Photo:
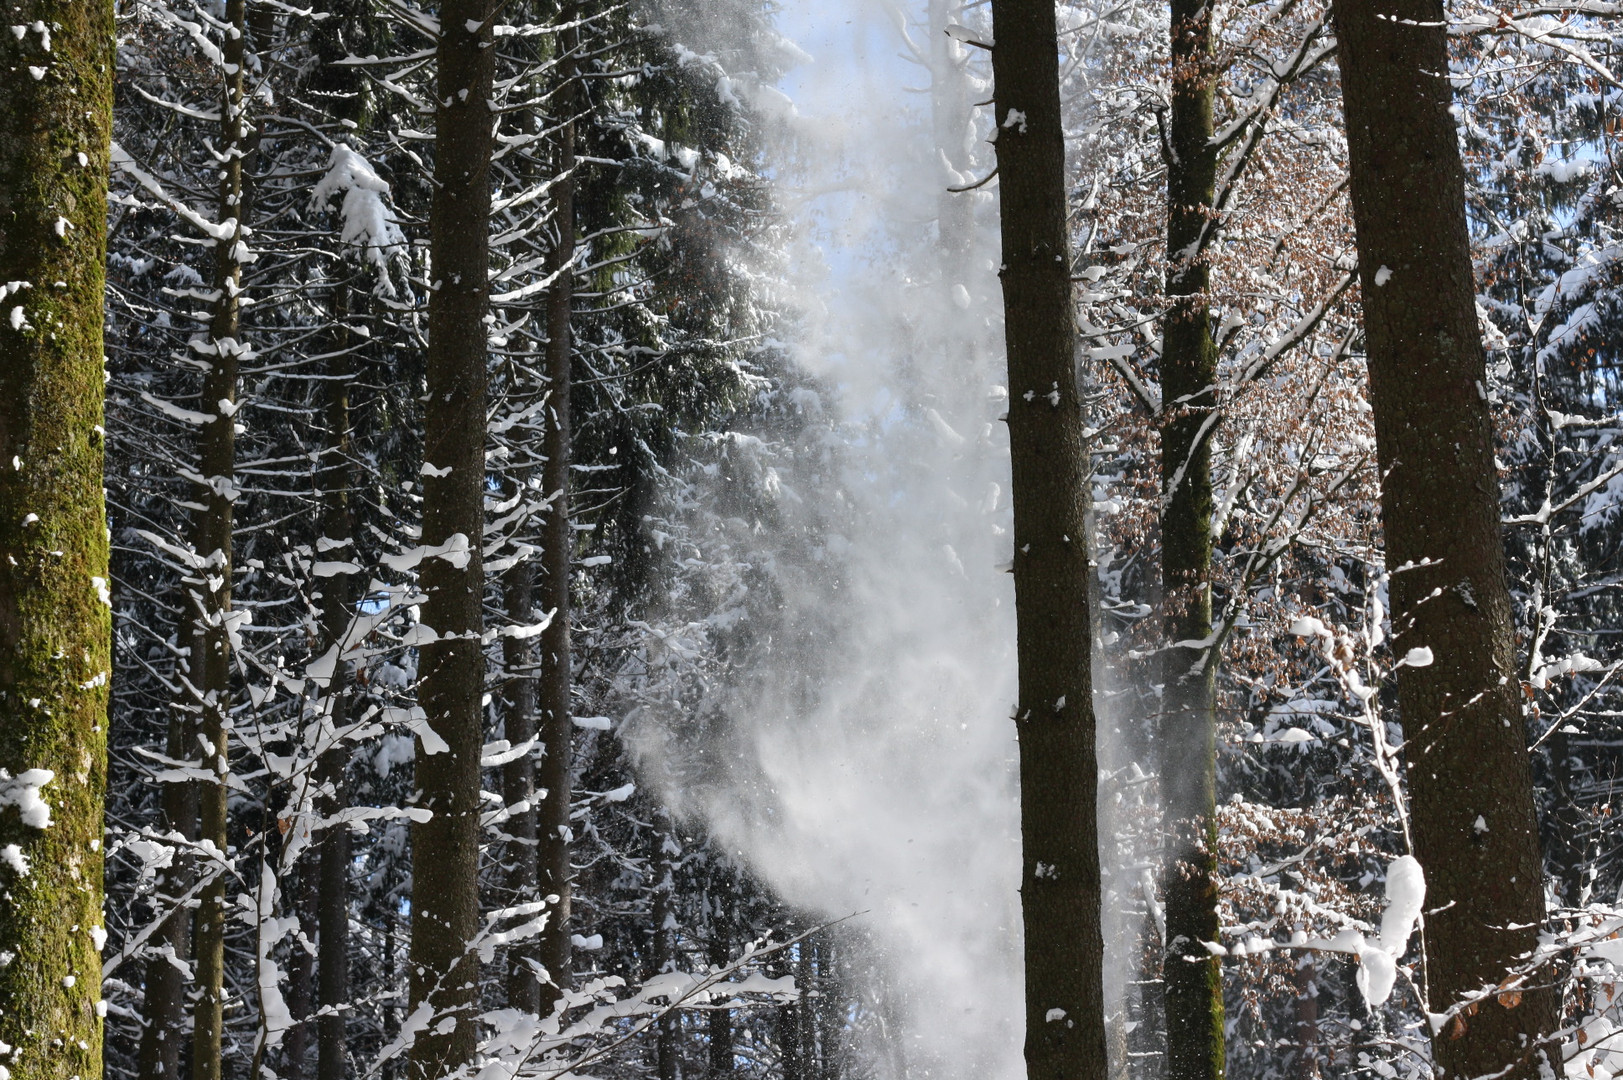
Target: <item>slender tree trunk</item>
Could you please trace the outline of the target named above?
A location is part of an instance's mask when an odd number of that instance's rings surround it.
[[[179,964],[189,961],[191,952],[192,910],[178,903],[196,878],[191,858],[185,851],[177,851],[170,867],[160,874],[154,894],[155,917],[164,918],[164,924],[151,937],[151,948],[168,953],[150,956],[146,962],[143,993],[144,1025],[137,1053],[137,1073],[145,1080],[179,1080],[183,1040],[181,1027],[185,1011],[186,980]],[[165,782],[160,798],[161,827],[187,841],[197,841],[197,784],[193,780]],[[178,710],[170,720],[165,753],[174,762],[192,757],[196,751],[196,724],[189,712]]]
[[[652,864],[654,878],[651,909],[653,974],[661,975],[676,971],[675,940],[675,889],[672,856],[677,850],[669,813],[661,807],[655,814],[657,848]],[[680,1018],[678,1010],[672,1009],[658,1020],[656,1044],[656,1074],[659,1080],[680,1080]],[[669,1000],[673,1006],[677,997],[674,993]]]
[[[734,1068],[734,1048],[731,1009],[716,1008],[708,1013],[708,1063],[711,1076],[720,1077],[731,1073]],[[730,928],[725,914],[717,913],[711,915],[710,938],[707,948],[707,960],[714,967],[723,967],[731,960]]]
[[[110,641],[108,546],[103,495],[103,277],[113,61],[113,17],[111,0],[12,0],[6,21],[23,33],[5,33],[0,46],[0,295],[0,498],[0,719],[0,954],[0,1042],[9,1046],[5,1064],[14,1080],[65,1080],[102,1075],[100,944],[103,893],[102,850]]]
[[[1318,1019],[1319,1015],[1315,955],[1312,951],[1303,951],[1296,959],[1297,1019],[1297,1033],[1293,1074],[1296,1080],[1317,1080],[1320,1074],[1318,1056]]]
[[[1213,225],[1211,212],[1217,160],[1211,141],[1215,73],[1212,55],[1212,5],[1204,0],[1173,0],[1171,7],[1171,98],[1168,173],[1168,312],[1164,321],[1161,375],[1165,417],[1161,428],[1163,686],[1160,746],[1166,864],[1163,872],[1166,942],[1163,958],[1168,1080],[1220,1080],[1225,1070],[1222,962],[1201,944],[1217,940],[1215,669],[1207,647],[1179,647],[1173,643],[1205,641],[1211,637],[1212,480],[1210,446],[1216,419],[1216,351],[1209,327],[1209,268],[1201,238]]]
[[[286,967],[288,1013],[294,1022],[287,1030],[281,1044],[282,1064],[280,1080],[306,1080],[315,998],[315,959],[299,942],[291,948]],[[292,911],[306,937],[314,941],[317,930],[317,910],[319,883],[315,867],[306,860],[292,868],[284,868],[283,882],[292,885],[287,891]]]
[[[1439,1013],[1481,986],[1499,984],[1536,944],[1544,914],[1541,860],[1516,668],[1514,634],[1501,536],[1499,493],[1463,195],[1464,178],[1452,116],[1443,4],[1438,0],[1337,1],[1333,11],[1340,53],[1372,405],[1382,483],[1382,505],[1397,656],[1425,647],[1433,656],[1431,665],[1403,667],[1397,694],[1404,726],[1414,852],[1428,879],[1425,937],[1431,1010]],[[1535,1047],[1555,1029],[1558,990],[1529,989],[1498,995],[1444,1028],[1433,1043],[1440,1074],[1452,1077],[1540,1075]]]
[[[552,981],[541,993],[541,1012],[551,1012],[562,992],[572,984],[570,926],[572,900],[571,825],[573,723],[571,709],[572,670],[569,580],[574,545],[569,519],[569,482],[571,451],[571,393],[573,273],[560,271],[572,259],[575,246],[575,127],[566,119],[558,133],[557,182],[554,209],[555,242],[549,270],[559,275],[549,291],[547,363],[549,404],[543,446],[543,487],[551,501],[541,536],[541,606],[553,617],[540,636],[539,714],[543,747],[538,783],[544,791],[538,822],[539,889],[542,895],[557,898],[539,945],[540,958]],[[559,97],[566,118],[573,114],[576,100],[572,54],[579,48],[575,31],[562,32],[558,46],[565,57],[560,77],[569,80]]]
[[[1103,1015],[1101,901],[1096,802],[1097,777],[1089,621],[1088,463],[1074,365],[1076,343],[1068,241],[1065,161],[1058,81],[1058,48],[1053,0],[993,0],[995,97],[1002,229],[1002,276],[1009,383],[1019,701],[1015,714],[1020,750],[1023,855],[1022,888],[1026,982],[1026,1059],[1030,1080],[1103,1080],[1108,1067]]]
[[[318,941],[316,1000],[322,1012],[316,1021],[317,1080],[344,1080],[347,1074],[347,1011],[349,1004],[349,928],[351,836],[347,828],[328,829],[318,841],[320,895],[317,907]],[[320,65],[310,78],[311,92],[326,97],[331,114],[362,129],[368,116],[366,79],[356,68],[335,63],[350,54],[364,55],[376,51],[378,17],[367,0],[325,0],[323,8],[330,17],[315,24],[311,42]],[[323,533],[338,561],[357,561],[350,491],[354,481],[351,467],[349,378],[328,381],[326,408],[326,466],[321,475]],[[328,648],[341,639],[354,617],[358,591],[351,577],[339,574],[323,590],[323,636]],[[332,376],[354,371],[355,357],[345,355],[352,344],[348,321],[354,307],[365,313],[365,301],[343,282],[334,285],[332,311],[336,334]],[[350,751],[336,747],[319,762],[317,780],[324,790],[317,809],[327,818],[348,805],[346,774]],[[340,660],[328,691],[331,723],[337,731],[349,723],[351,669]]]
[[[223,1021],[224,955],[227,832],[228,740],[231,681],[232,600],[236,407],[241,328],[239,292],[247,210],[244,159],[250,152],[245,85],[247,17],[245,0],[228,0],[225,19],[235,31],[223,40],[224,79],[221,141],[224,148],[219,191],[219,219],[230,232],[215,241],[214,305],[203,355],[207,364],[198,411],[209,418],[201,431],[199,503],[193,547],[204,565],[191,584],[197,619],[190,666],[200,714],[201,768],[218,779],[199,785],[199,839],[214,846],[219,863],[204,870],[212,876],[202,890],[195,925],[196,989],[193,1010],[193,1080],[220,1080]]]
[[[315,1002],[321,1012],[315,1023],[317,1043],[317,1080],[343,1080],[346,1073],[346,1019],[349,991],[349,905],[350,831],[346,825],[324,829],[318,841],[319,894],[316,906],[318,945]],[[355,561],[351,494],[349,378],[327,380],[325,465],[319,478],[323,504],[322,542],[328,562]],[[327,579],[322,587],[323,644],[327,649],[342,643],[353,621],[357,596],[352,574],[340,572]],[[346,772],[349,759],[348,745],[339,744],[322,755],[317,765],[317,812],[326,819],[347,806]],[[328,718],[335,733],[349,726],[350,669],[340,656],[326,691]],[[347,354],[351,339],[346,324],[350,306],[350,287],[339,283],[334,290],[333,312],[337,333],[333,375],[344,375],[354,362]]]
[[[505,827],[510,838],[504,857],[508,903],[533,901],[537,891],[537,829],[535,756],[526,752],[503,768],[503,797],[508,808],[523,804],[527,808],[510,816]],[[503,643],[503,657],[506,674],[504,701],[504,736],[515,746],[535,738],[537,652],[532,639],[509,637]],[[530,963],[539,961],[532,941],[509,948],[506,984],[506,1005],[533,1014],[540,1010],[540,983]],[[535,564],[530,558],[523,558],[507,570],[503,577],[504,604],[508,618],[517,626],[534,623]]]
[[[776,1007],[775,1027],[780,1054],[780,1067],[782,1080],[809,1080],[805,1066],[805,1055],[801,1037],[800,1011],[808,1004],[802,989],[800,1002],[793,1004],[783,1004]],[[787,957],[782,971],[774,974],[778,977],[793,972]],[[802,942],[799,948],[805,948]]]
[[[467,948],[477,928],[483,690],[482,611],[482,547],[487,366],[489,169],[493,142],[490,110],[493,76],[492,0],[448,0],[440,9],[434,197],[431,212],[431,277],[425,420],[423,542],[431,548],[450,547],[445,555],[425,558],[420,578],[428,597],[422,614],[439,639],[422,650],[420,699],[432,730],[447,747],[434,754],[418,738],[415,779],[432,819],[412,824],[413,870],[410,996],[413,1008],[429,1002],[436,1016],[410,1049],[411,1080],[436,1080],[470,1062],[475,1051],[478,995],[477,956]]]

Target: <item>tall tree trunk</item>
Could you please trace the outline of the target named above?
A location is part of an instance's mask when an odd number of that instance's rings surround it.
[[[1089,621],[1088,463],[1074,366],[1076,345],[1067,227],[1065,161],[1058,80],[1058,48],[1053,0],[993,0],[996,143],[1001,193],[1003,287],[1009,386],[1019,698],[1016,715],[1021,767],[1022,889],[1026,983],[1026,1059],[1030,1080],[1102,1080],[1108,1070],[1103,1015],[1101,903],[1096,801],[1097,777]]]
[[[734,1042],[731,1009],[714,1008],[708,1013],[707,1024],[709,1073],[713,1077],[722,1077],[734,1071]],[[710,938],[707,947],[707,960],[712,967],[719,968],[729,963],[731,958],[730,925],[726,913],[711,907]]]
[[[1314,952],[1304,950],[1296,959],[1297,1020],[1297,1032],[1293,1066],[1291,1073],[1297,1080],[1318,1080],[1319,1074],[1318,992]]]
[[[556,235],[549,271],[558,275],[547,296],[547,372],[549,401],[543,446],[543,487],[550,501],[541,536],[541,603],[552,619],[540,636],[539,712],[543,753],[537,783],[545,791],[537,824],[540,895],[557,897],[539,944],[540,957],[552,981],[542,989],[541,1011],[550,1013],[563,991],[572,984],[570,930],[572,900],[571,825],[573,721],[571,711],[572,667],[569,580],[574,544],[569,519],[573,273],[562,269],[572,260],[575,246],[575,127],[571,118],[577,106],[573,55],[578,49],[578,32],[568,29],[560,34],[561,77],[567,80],[559,98],[565,119],[558,133],[557,167],[558,173],[553,216]]]
[[[1217,154],[1211,143],[1215,73],[1212,52],[1212,5],[1204,0],[1173,0],[1171,7],[1171,105],[1168,168],[1168,311],[1163,324],[1161,463],[1163,686],[1160,746],[1166,864],[1163,872],[1166,936],[1163,958],[1168,1080],[1220,1080],[1225,1070],[1222,962],[1201,944],[1217,940],[1215,669],[1206,646],[1177,647],[1176,642],[1203,642],[1211,637],[1212,480],[1210,446],[1216,419],[1217,352],[1209,329],[1209,268],[1202,237],[1211,228]]]
[[[433,731],[446,747],[433,754],[418,738],[415,779],[432,819],[412,824],[413,869],[410,995],[413,1008],[429,1002],[435,1017],[410,1048],[411,1080],[437,1080],[472,1060],[479,992],[476,955],[467,948],[478,925],[483,659],[481,643],[487,358],[489,171],[492,148],[493,36],[490,26],[493,0],[449,0],[441,6],[438,50],[435,188],[431,212],[431,277],[425,420],[423,542],[431,548],[450,547],[446,555],[425,558],[420,578],[428,597],[422,614],[439,639],[422,650],[420,698]]]
[[[537,890],[537,848],[536,773],[534,753],[524,753],[503,767],[503,800],[509,808],[523,804],[526,808],[511,815],[505,825],[510,841],[504,854],[508,903],[519,903],[534,900]],[[504,694],[504,737],[515,746],[535,738],[537,651],[531,638],[508,637],[503,643],[503,658],[506,674]],[[533,1014],[540,1009],[540,983],[530,963],[537,959],[533,943],[527,942],[509,948],[506,982],[506,1005]],[[504,607],[514,626],[534,623],[535,564],[531,558],[522,558],[503,574]]]
[[[800,1012],[808,1005],[808,1000],[804,995],[804,988],[796,986],[802,995],[797,1003],[778,1005],[775,1010],[775,1033],[779,1047],[781,1080],[811,1080],[806,1071]],[[772,972],[776,978],[793,973],[793,957],[785,956],[780,969]],[[804,941],[797,947],[804,948]]]
[[[651,911],[653,975],[663,975],[676,971],[675,936],[675,892],[673,854],[678,852],[669,811],[659,807],[654,814],[656,849],[652,864],[653,878]],[[671,1008],[657,1022],[656,1045],[656,1075],[659,1080],[680,1080],[680,1010]],[[668,1000],[671,1006],[676,1004],[677,995],[673,993]]]
[[[318,896],[316,906],[318,945],[315,1000],[320,1013],[316,1021],[317,1080],[343,1080],[346,1072],[346,1017],[349,992],[349,906],[350,832],[347,824],[325,829],[318,840]],[[327,380],[325,465],[319,477],[323,507],[322,544],[332,562],[356,561],[351,504],[349,370],[355,361],[349,356],[350,335],[346,321],[350,313],[350,286],[336,283],[331,307],[337,329],[333,377]],[[352,624],[357,597],[352,575],[341,571],[328,578],[322,587],[323,647],[341,646]],[[346,771],[349,758],[349,746],[338,743],[323,754],[317,764],[317,811],[323,819],[332,817],[347,805]],[[342,732],[349,724],[350,669],[340,655],[326,691],[328,717],[334,732]]]
[[[1470,991],[1500,983],[1534,946],[1544,914],[1541,860],[1516,668],[1514,634],[1501,536],[1499,494],[1463,193],[1464,176],[1452,117],[1443,3],[1438,0],[1337,1],[1333,9],[1340,54],[1373,415],[1381,473],[1383,518],[1397,656],[1428,647],[1434,662],[1401,669],[1397,689],[1404,728],[1414,851],[1428,879],[1426,943],[1431,1011],[1442,1012]],[[1538,1076],[1535,1045],[1555,1029],[1558,992],[1534,981],[1518,994],[1502,994],[1446,1027],[1433,1041],[1436,1060],[1447,1077]]]
[[[14,1080],[66,1080],[102,1075],[100,944],[103,892],[102,849],[110,640],[108,546],[103,495],[103,277],[113,61],[113,17],[111,0],[13,0],[6,19],[22,34],[5,33],[0,48],[0,280],[0,476],[0,650],[0,952],[0,1041],[10,1048],[5,1064]]]
[[[236,408],[241,329],[239,296],[247,209],[244,159],[250,152],[245,85],[247,20],[246,0],[229,0],[225,20],[234,31],[223,42],[222,158],[218,204],[220,223],[230,231],[215,241],[214,297],[207,344],[199,349],[207,364],[198,411],[209,418],[201,430],[198,500],[193,546],[203,565],[192,585],[196,622],[190,667],[200,715],[201,768],[216,779],[199,784],[199,839],[214,846],[219,863],[204,870],[212,876],[201,892],[195,925],[196,991],[193,1009],[193,1080],[220,1080],[223,1012],[226,871],[231,655],[235,451]]]
[[[351,835],[346,827],[327,830],[318,840],[319,878],[316,1002],[322,1011],[316,1020],[317,1080],[344,1080],[347,1073],[347,1010],[349,1003],[349,927]],[[376,53],[378,44],[378,17],[367,0],[324,0],[323,9],[330,17],[314,24],[311,44],[321,65],[310,76],[311,92],[326,98],[329,112],[361,129],[368,118],[366,78],[354,67],[336,63],[348,55]],[[322,531],[338,561],[357,561],[350,492],[353,482],[349,388],[354,376],[328,380],[326,412],[326,465],[319,478],[323,509]],[[342,280],[333,286],[332,315],[336,331],[331,376],[354,371],[350,315],[365,315],[367,301]],[[323,590],[323,635],[326,648],[340,641],[355,615],[356,589],[349,575],[336,575]],[[335,747],[318,763],[317,780],[324,790],[317,811],[327,818],[347,806],[347,748]],[[328,690],[331,723],[339,731],[349,722],[351,670],[340,660]],[[373,280],[370,272],[360,273],[361,282]]]
[[[180,965],[191,959],[192,911],[178,903],[196,878],[192,860],[185,851],[177,851],[169,867],[160,874],[154,893],[155,916],[165,921],[149,940],[151,949],[163,951],[146,959],[143,993],[144,1025],[137,1053],[137,1073],[145,1080],[179,1080],[183,1040],[181,1026],[185,1009],[186,980]],[[198,784],[192,780],[165,782],[160,798],[160,827],[193,843],[197,838]],[[196,725],[192,715],[177,710],[170,720],[165,751],[174,762],[189,758],[196,752]]]
[[[280,1080],[308,1080],[307,1068],[313,1021],[315,993],[315,959],[300,942],[291,947],[286,967],[288,1013],[293,1022],[286,1031],[281,1044],[282,1063]],[[283,867],[282,881],[292,914],[299,920],[301,932],[312,941],[317,933],[317,911],[319,884],[316,868],[305,860],[290,867]]]

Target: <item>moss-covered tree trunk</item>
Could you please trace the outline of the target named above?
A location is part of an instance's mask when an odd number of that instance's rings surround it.
[[[1163,965],[1168,1080],[1219,1080],[1224,1074],[1225,1056],[1221,961],[1201,944],[1218,938],[1215,806],[1216,776],[1215,664],[1209,662],[1210,645],[1178,646],[1179,642],[1207,642],[1212,634],[1212,519],[1211,436],[1216,420],[1216,351],[1209,327],[1207,235],[1215,225],[1212,212],[1217,156],[1211,142],[1213,119],[1212,5],[1202,0],[1172,0],[1170,16],[1171,96],[1168,173],[1168,310],[1163,323],[1161,461],[1163,694],[1158,738],[1163,802],[1165,935]]]
[[[1373,417],[1382,482],[1382,510],[1397,656],[1428,648],[1433,662],[1401,669],[1398,680],[1414,851],[1427,877],[1425,944],[1431,1011],[1440,1013],[1483,986],[1504,985],[1508,974],[1537,943],[1544,912],[1542,871],[1500,525],[1499,487],[1464,203],[1464,177],[1451,106],[1444,6],[1439,0],[1338,0],[1333,9],[1340,56]],[[1555,1028],[1560,993],[1544,978],[1490,997],[1445,1027],[1433,1041],[1442,1076],[1539,1077],[1537,1047]]]
[[[103,815],[109,657],[108,550],[103,495],[103,275],[113,56],[112,0],[12,0],[5,22],[24,32],[0,34],[0,554],[0,860],[0,1066],[15,1080],[63,1080],[101,1076],[100,959]]]
[[[414,1009],[428,1002],[435,1016],[410,1049],[410,1080],[437,1080],[471,1061],[477,1038],[478,964],[468,945],[477,929],[484,654],[481,646],[483,577],[482,548],[487,384],[488,232],[493,118],[489,107],[493,80],[492,0],[448,0],[440,9],[441,34],[437,50],[435,188],[431,210],[431,278],[423,463],[423,543],[436,553],[423,559],[420,579],[427,596],[422,619],[439,637],[422,649],[420,701],[440,746],[417,739],[416,782],[431,819],[413,824],[410,999]]]
[[[1006,345],[1008,364],[1019,698],[1016,711],[1021,781],[1022,881],[1026,991],[1026,1059],[1030,1080],[1103,1080],[1108,1070],[1103,1012],[1101,903],[1096,800],[1097,781],[1089,609],[1088,464],[1074,363],[1076,345],[1068,239],[1065,160],[1058,79],[1058,47],[1053,0],[993,0],[994,67]]]
[[[539,638],[540,674],[537,705],[543,750],[537,783],[544,791],[537,828],[539,893],[556,898],[539,943],[541,961],[552,981],[541,991],[540,1010],[549,1012],[572,981],[571,930],[572,885],[570,812],[573,760],[571,615],[569,582],[574,546],[569,520],[573,273],[565,269],[575,250],[575,126],[571,118],[577,99],[573,57],[578,48],[578,35],[573,30],[560,33],[560,73],[565,82],[557,96],[565,120],[558,133],[556,166],[561,179],[555,185],[553,223],[555,239],[548,271],[557,275],[547,299],[547,400],[542,487],[550,500],[541,534],[540,604],[552,619]]]

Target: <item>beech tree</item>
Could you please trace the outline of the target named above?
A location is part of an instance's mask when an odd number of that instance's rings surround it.
[[[109,560],[103,494],[103,294],[113,58],[111,2],[19,0],[4,7],[11,31],[0,36],[0,304],[7,317],[0,329],[0,593],[0,889],[0,1072],[18,1080],[65,1080],[102,1074],[102,846],[110,665]]]
[[[1097,810],[1097,771],[1093,706],[1087,454],[1074,362],[1075,340],[1055,9],[1052,0],[993,0],[993,60],[1009,400],[1019,698],[1015,718],[1020,748],[1022,876],[1026,994],[1026,1058],[1030,1080],[1102,1080],[1106,1074]]]
[[[1464,206],[1464,181],[1451,105],[1444,6],[1439,0],[1338,1],[1334,7],[1342,77],[1373,416],[1382,476],[1381,506],[1391,584],[1394,651],[1407,662],[1398,678],[1415,854],[1428,876],[1425,944],[1430,1010],[1448,1017],[1432,1042],[1437,1063],[1446,1076],[1538,1076],[1547,1068],[1559,997],[1545,973],[1521,967],[1536,946],[1544,914],[1542,864],[1517,674],[1515,634],[1507,585],[1492,424]]]

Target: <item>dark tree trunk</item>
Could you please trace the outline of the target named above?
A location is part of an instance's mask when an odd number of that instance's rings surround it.
[[[1096,799],[1097,779],[1089,622],[1088,462],[1074,366],[1076,342],[1068,245],[1065,161],[1058,81],[1058,51],[1053,0],[993,0],[995,93],[1002,232],[1002,277],[1009,379],[1019,697],[1016,714],[1020,753],[1023,851],[1022,886],[1026,988],[1026,1059],[1030,1080],[1102,1080],[1108,1070],[1103,1017],[1101,902]]]
[[[527,752],[507,764],[503,770],[503,797],[508,808],[523,804],[526,808],[510,816],[505,827],[510,839],[505,852],[507,903],[533,902],[537,892],[537,828],[535,755]],[[504,737],[516,746],[534,738],[536,733],[537,683],[535,672],[538,653],[531,638],[508,637],[503,643],[503,658],[506,674],[504,694]],[[506,982],[506,1005],[530,1013],[539,1012],[541,985],[530,963],[539,961],[533,942],[525,942],[509,948]],[[504,604],[508,618],[517,626],[534,623],[535,564],[525,557],[508,569],[503,576]]]
[[[1297,1018],[1297,1033],[1292,1074],[1297,1080],[1318,1080],[1319,1074],[1318,991],[1314,953],[1304,950],[1296,960]]]
[[[298,942],[291,948],[286,967],[288,1013],[293,1022],[286,1032],[281,1045],[282,1063],[281,1080],[308,1080],[307,1070],[313,1020],[315,993],[315,958]],[[313,941],[317,932],[316,910],[319,885],[315,868],[307,858],[284,874],[283,880],[288,886],[287,894],[293,914],[298,918],[302,934]]]
[[[651,954],[655,976],[676,971],[675,938],[675,888],[672,856],[677,850],[669,813],[661,808],[655,815],[656,852],[652,864],[654,878],[651,907],[652,929]],[[659,1080],[680,1080],[680,1013],[673,1008],[658,1020],[656,1043],[656,1075]],[[676,994],[669,999],[670,1006],[676,1005]]]
[[[350,828],[344,825],[324,829],[318,840],[319,893],[316,908],[318,947],[315,1001],[321,1012],[315,1023],[318,1051],[317,1080],[343,1080],[346,1073],[346,1022],[344,1010],[349,997],[349,871],[351,859]],[[355,561],[350,489],[352,483],[349,397],[350,335],[345,322],[351,311],[349,286],[337,284],[332,305],[337,333],[333,377],[327,381],[325,466],[320,477],[323,509],[322,534],[327,560],[340,563]],[[341,571],[328,578],[322,588],[323,641],[328,649],[342,644],[352,623],[357,599],[352,574]],[[319,789],[316,812],[328,819],[347,806],[346,775],[350,749],[342,742],[326,751],[318,761],[316,779]],[[327,689],[327,714],[334,732],[342,732],[349,724],[350,669],[340,656]]]
[[[715,1008],[708,1015],[708,1061],[710,1075],[720,1077],[731,1073],[734,1068],[734,1043],[731,1009]],[[720,968],[729,963],[731,958],[730,929],[726,915],[718,912],[712,915],[707,953],[707,959],[712,967]]]
[[[1405,737],[1414,852],[1429,879],[1425,936],[1431,1011],[1442,1012],[1471,990],[1500,983],[1534,945],[1544,916],[1541,863],[1515,657],[1514,633],[1501,536],[1499,492],[1463,194],[1464,179],[1453,118],[1441,0],[1340,1],[1333,7],[1340,54],[1373,413],[1382,479],[1382,506],[1397,656],[1429,647],[1434,663],[1401,669],[1397,686]],[[1448,1077],[1539,1075],[1533,1046],[1555,1029],[1558,996],[1553,988],[1491,998],[1434,1039],[1435,1057]]]
[[[432,730],[446,746],[432,755],[418,738],[415,780],[432,819],[412,824],[411,997],[413,1007],[430,1002],[436,1017],[410,1048],[411,1080],[436,1080],[470,1062],[476,1045],[478,996],[477,956],[467,949],[479,917],[478,872],[484,666],[482,646],[482,547],[487,366],[489,168],[492,149],[493,34],[488,23],[493,0],[449,0],[441,6],[436,95],[435,189],[431,211],[431,275],[425,419],[423,543],[434,550],[450,543],[454,553],[424,558],[419,578],[428,596],[422,616],[439,638],[422,650],[420,699]]]
[[[18,32],[0,36],[0,295],[0,553],[0,728],[0,850],[0,952],[0,1041],[10,1048],[4,1063],[14,1080],[64,1080],[102,1075],[101,968],[99,949],[103,894],[102,849],[110,640],[108,546],[103,494],[103,296],[113,61],[113,17],[111,0],[13,0],[5,20]],[[30,25],[50,28],[50,44]]]
[[[1168,311],[1164,321],[1161,378],[1165,414],[1161,428],[1163,693],[1159,740],[1166,862],[1163,873],[1166,937],[1163,959],[1168,1080],[1219,1080],[1225,1073],[1222,962],[1201,944],[1217,940],[1215,669],[1208,646],[1177,647],[1176,642],[1203,642],[1211,637],[1212,482],[1210,441],[1216,418],[1216,349],[1209,329],[1209,267],[1203,239],[1211,228],[1217,154],[1211,143],[1215,67],[1212,55],[1212,5],[1203,0],[1173,0],[1171,7],[1172,88],[1168,162]]]
[[[316,1021],[317,1080],[344,1080],[347,1074],[347,1013],[349,993],[349,878],[352,839],[347,827],[325,830],[318,843],[320,895],[317,907],[318,939],[316,1002],[323,1011]],[[378,52],[378,17],[367,0],[324,0],[327,17],[312,28],[312,46],[321,65],[311,74],[311,92],[325,98],[330,113],[361,128],[368,118],[366,78],[354,67],[335,63],[350,54],[365,55]],[[320,478],[323,504],[323,535],[329,540],[335,561],[358,561],[350,494],[352,484],[349,386],[354,377],[328,381],[326,466]],[[341,281],[333,286],[332,313],[336,336],[331,375],[343,375],[354,370],[355,358],[346,354],[353,343],[348,326],[353,307],[364,316],[367,301]],[[357,590],[349,575],[336,575],[323,590],[323,635],[328,648],[344,635],[354,616]],[[317,811],[326,818],[347,806],[347,749],[335,747],[319,762],[317,780],[324,790]],[[340,660],[328,689],[332,726],[338,731],[349,722],[350,668]]]
[[[776,1034],[780,1052],[782,1080],[809,1080],[805,1067],[805,1056],[801,1038],[800,1013],[807,1003],[803,997],[799,1004],[783,1004],[776,1007]]]
[[[183,1037],[181,1027],[185,1009],[186,980],[180,967],[169,958],[184,963],[190,959],[192,922],[191,910],[178,904],[195,879],[191,859],[183,852],[177,852],[170,867],[160,874],[154,894],[155,917],[164,917],[164,924],[148,939],[153,950],[167,950],[167,955],[153,955],[146,961],[143,991],[144,1026],[137,1053],[137,1073],[145,1080],[179,1080]],[[158,827],[194,843],[197,838],[197,784],[193,780],[165,782],[160,798],[161,818]],[[190,758],[196,752],[195,723],[191,716],[179,712],[170,719],[165,751],[172,762]]]
[[[199,707],[203,770],[219,779],[199,784],[199,839],[212,844],[223,861],[227,848],[228,735],[231,688],[231,644],[235,470],[235,418],[241,336],[239,292],[247,210],[244,159],[251,151],[246,112],[246,0],[228,0],[225,20],[236,32],[225,36],[221,141],[226,150],[220,172],[218,211],[221,224],[235,224],[229,235],[214,241],[214,300],[208,332],[207,361],[198,411],[209,418],[200,435],[198,505],[193,546],[203,565],[191,585],[196,618],[190,666],[192,686]],[[222,864],[205,869],[212,876],[201,892],[194,933],[196,989],[193,1007],[192,1080],[220,1080],[223,1025],[225,898],[230,874]]]
[[[541,534],[540,603],[552,620],[540,636],[539,718],[543,752],[537,782],[544,792],[537,825],[539,893],[556,899],[539,943],[540,958],[552,981],[541,990],[541,1011],[550,1013],[563,990],[572,985],[570,925],[572,903],[571,824],[573,723],[571,709],[572,670],[569,578],[574,545],[569,519],[573,273],[562,269],[573,257],[575,245],[575,127],[569,119],[576,106],[572,55],[578,48],[576,32],[566,31],[559,36],[564,56],[560,74],[566,81],[559,97],[566,120],[558,132],[556,193],[554,207],[555,240],[549,270],[558,275],[549,292],[547,304],[547,348],[548,404],[543,449],[543,488],[550,501]]]

